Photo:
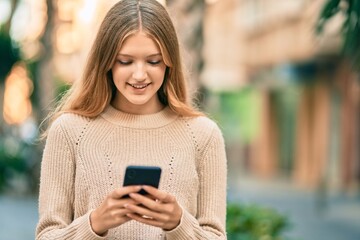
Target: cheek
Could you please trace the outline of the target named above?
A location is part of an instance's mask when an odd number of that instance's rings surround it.
[[[125,81],[126,77],[126,71],[123,70],[119,68],[114,67],[113,66],[112,71],[113,80],[115,84],[118,83]]]
[[[155,78],[157,82],[162,83],[164,79],[165,73],[165,68],[160,68],[162,69],[158,69],[152,73],[152,77],[154,80]]]

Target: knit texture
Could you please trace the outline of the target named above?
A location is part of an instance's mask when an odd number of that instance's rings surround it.
[[[36,239],[135,239],[185,239],[226,239],[225,228],[226,202],[226,180],[227,174],[225,149],[222,135],[217,125],[207,117],[186,118],[178,116],[167,107],[158,113],[147,115],[134,115],[121,112],[109,105],[102,114],[92,119],[69,113],[62,115],[51,125],[42,158],[39,204],[39,220],[36,231]],[[118,227],[109,230],[106,236],[100,237],[92,231],[89,219],[91,211],[97,208],[109,193],[123,184],[125,170],[128,165],[145,165],[162,167],[162,173],[159,188],[175,196],[184,211],[179,225],[171,231],[167,231],[140,223],[132,220]]]

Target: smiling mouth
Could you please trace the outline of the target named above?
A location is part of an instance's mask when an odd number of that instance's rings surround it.
[[[139,89],[143,89],[150,85],[150,83],[146,84],[133,84],[127,83],[134,88]]]

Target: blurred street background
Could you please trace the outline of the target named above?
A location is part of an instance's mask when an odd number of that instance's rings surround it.
[[[264,209],[272,209],[285,218],[287,227],[281,229],[281,238],[267,233],[257,238],[246,238],[236,234],[235,227],[227,230],[237,240],[360,240],[360,9],[360,0],[168,0],[162,2],[168,9],[177,29],[183,51],[182,56],[186,65],[189,84],[199,107],[218,123],[223,132],[226,143],[229,169],[228,188],[228,203],[240,205],[255,204]],[[44,142],[39,139],[41,133],[39,126],[62,94],[80,77],[97,28],[109,8],[118,1],[112,0],[0,0],[0,240],[26,240],[35,238],[34,232],[37,221],[37,199],[41,159]],[[228,210],[229,222],[236,222],[232,211]],[[261,221],[264,215],[258,214],[255,221]],[[260,232],[269,227],[262,225]]]

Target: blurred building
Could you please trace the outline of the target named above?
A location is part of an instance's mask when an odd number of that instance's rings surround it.
[[[315,34],[315,24],[324,0],[296,0],[292,1],[280,0],[219,0],[217,1],[208,1],[205,18],[205,41],[204,54],[205,67],[200,79],[210,92],[239,91],[242,87],[252,85],[261,93],[261,112],[259,133],[249,146],[250,152],[247,159],[237,159],[245,162],[243,172],[250,172],[258,176],[266,177],[285,176],[290,178],[298,185],[312,188],[328,186],[334,189],[357,190],[360,182],[359,125],[359,104],[360,88],[357,80],[359,76],[341,56],[341,40],[339,29],[342,23],[341,15],[334,19],[327,27],[321,36]]]
[[[256,136],[245,148],[236,142],[229,145],[233,154],[229,154],[230,158],[244,162],[242,170],[264,177],[285,176],[302,186],[315,187],[328,184],[335,188],[352,189],[360,184],[359,122],[359,84],[356,80],[359,76],[341,56],[341,39],[339,35],[339,28],[342,22],[341,16],[327,26],[325,34],[316,37],[314,26],[324,0],[223,0],[181,1],[169,0],[167,3],[185,49],[184,60],[191,72],[190,76],[196,88],[201,84],[208,90],[210,98],[222,92],[236,92],[250,86],[256,89],[259,97],[259,129]],[[19,19],[26,19],[23,27],[13,33],[21,43],[25,59],[38,58],[39,62],[37,81],[33,89],[42,89],[37,93],[42,103],[40,109],[46,108],[54,99],[61,84],[72,82],[80,78],[86,59],[98,27],[107,11],[117,0],[106,1],[94,0],[83,1],[79,0],[28,0],[25,6],[18,9],[29,9],[28,18],[19,10]],[[216,98],[212,106],[221,107]],[[242,147],[245,151],[237,151],[237,146]]]

